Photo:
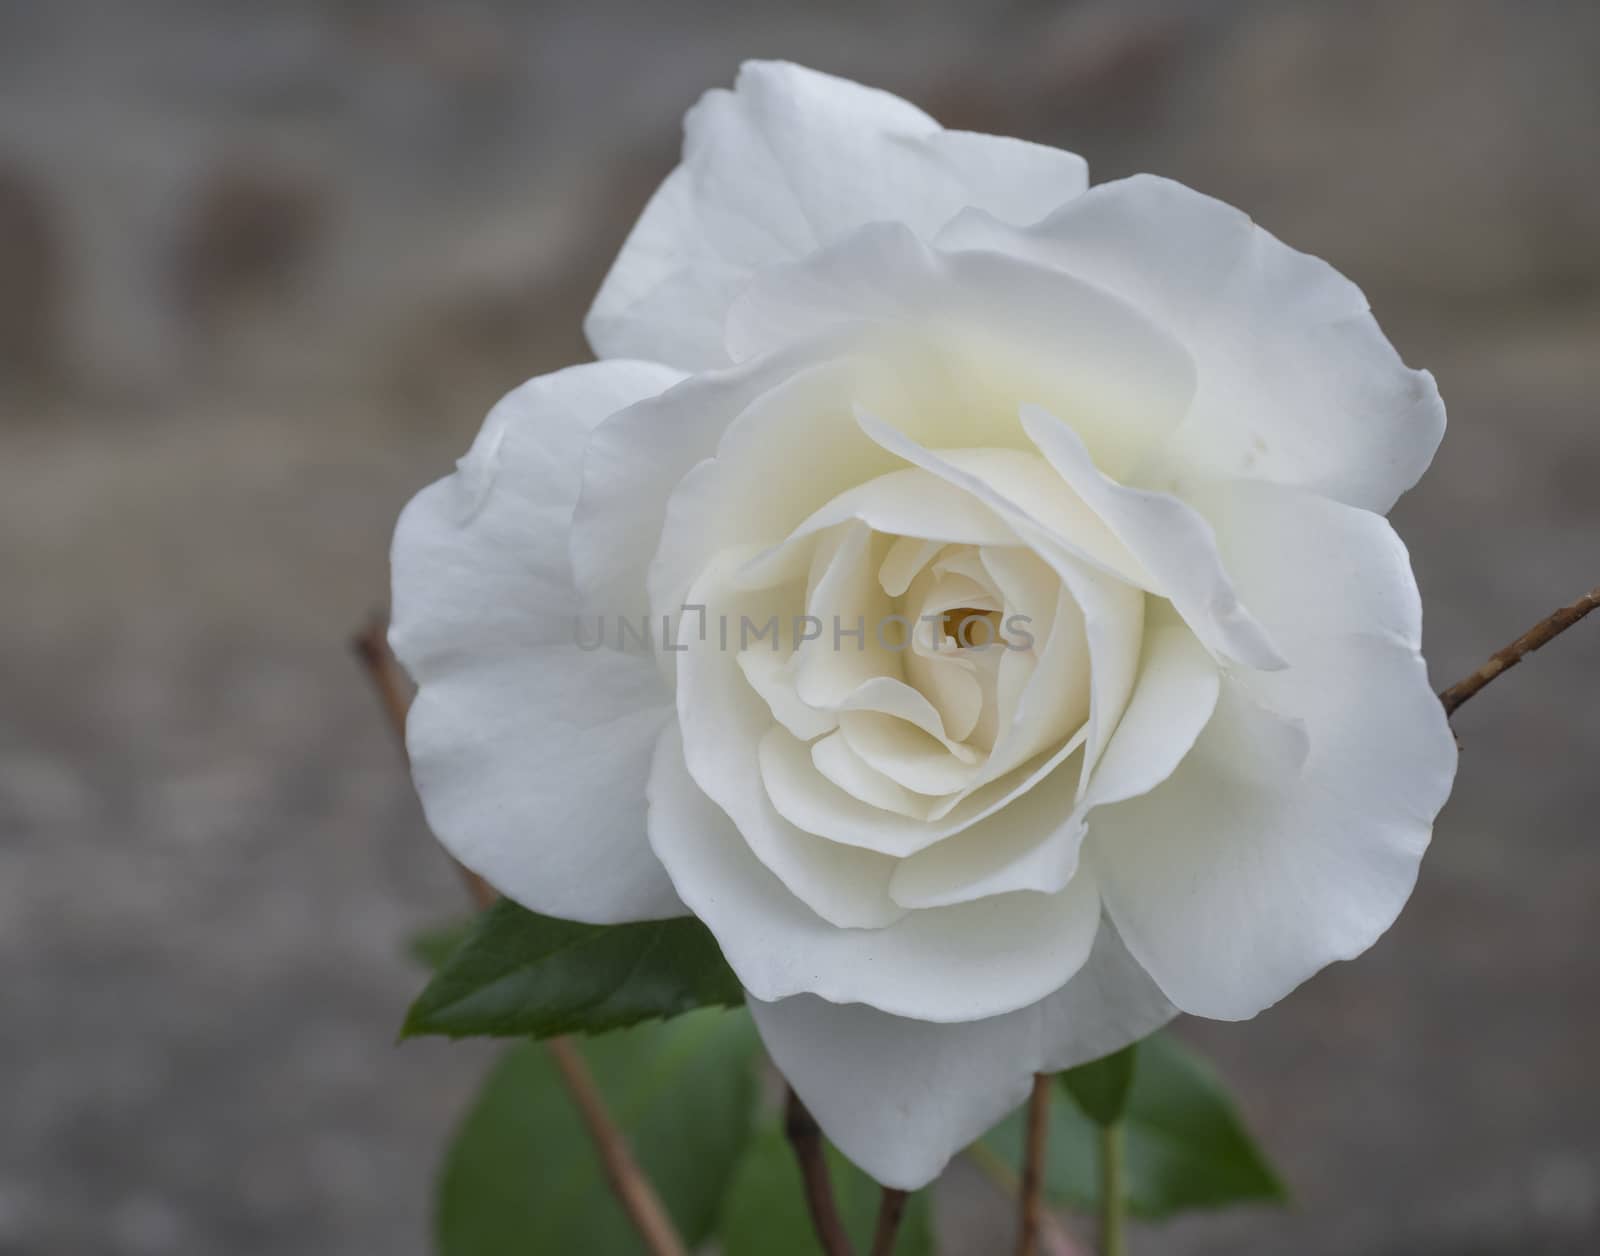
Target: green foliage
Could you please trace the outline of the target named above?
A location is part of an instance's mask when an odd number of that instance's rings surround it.
[[[820,1250],[803,1194],[801,1178],[793,1151],[779,1126],[769,1125],[755,1137],[730,1184],[720,1229],[720,1245],[723,1256],[817,1256]],[[838,1207],[858,1252],[870,1250],[882,1188],[830,1147],[828,1159]],[[910,1196],[895,1250],[896,1256],[931,1256],[936,1249],[928,1191]]]
[[[1133,1079],[1138,1048],[1135,1044],[1100,1059],[1058,1074],[1059,1083],[1075,1100],[1084,1113],[1099,1126],[1114,1125],[1123,1115]]]
[[[407,952],[417,963],[431,971],[439,970],[470,934],[476,918],[468,918],[419,931],[407,941]]]
[[[1284,1202],[1287,1192],[1246,1129],[1219,1079],[1197,1055],[1169,1034],[1157,1034],[1132,1050],[1133,1068],[1121,1115],[1125,1153],[1124,1188],[1129,1211],[1146,1219],[1165,1218],[1186,1210],[1213,1208],[1250,1202]],[[1063,1077],[1068,1096],[1052,1104],[1045,1189],[1054,1202],[1089,1212],[1098,1199],[1100,1128],[1083,1105],[1082,1090],[1096,1106],[1108,1088],[1099,1085],[1087,1087]],[[983,1146],[1015,1171],[1021,1171],[1025,1119],[1019,1111],[984,1138]]]
[[[818,1251],[794,1156],[780,1128],[768,1121],[753,1135],[758,1043],[748,1015],[711,1009],[742,1003],[742,990],[705,928],[693,919],[604,927],[547,919],[503,901],[467,925],[430,931],[413,941],[412,952],[437,970],[407,1016],[405,1034],[538,1037],[567,1033],[601,1034],[578,1044],[612,1113],[689,1245],[716,1238],[721,1256],[814,1256]],[[436,1227],[440,1256],[516,1256],[544,1252],[640,1253],[642,1246],[614,1197],[574,1104],[546,1048],[526,1041],[510,1048],[492,1072],[449,1149],[438,1187]],[[1285,1190],[1251,1139],[1215,1074],[1173,1037],[1161,1035],[1060,1076],[1061,1097],[1052,1105],[1046,1187],[1053,1202],[1089,1210],[1098,1202],[1100,1130],[1115,1126],[1125,1148],[1124,1193],[1128,1210],[1146,1219],[1245,1202],[1282,1201]],[[869,1248],[881,1194],[878,1185],[830,1148],[828,1154],[840,1211],[860,1251]],[[1021,1172],[1024,1117],[1018,1112],[983,1139],[983,1156],[1000,1176]],[[896,1251],[900,1256],[932,1256],[935,1240],[928,1193],[910,1199]]]
[[[534,1042],[511,1046],[494,1069],[448,1150],[438,1189],[436,1227],[439,1256],[526,1256],[577,1253],[631,1256],[644,1250],[608,1185],[603,1170],[546,1047]],[[703,1242],[714,1229],[725,1192],[749,1140],[756,1092],[753,1068],[757,1040],[747,1014],[707,1010],[598,1037],[579,1044],[610,1111],[688,1244]]]
[[[744,993],[708,930],[692,917],[607,927],[541,917],[503,899],[482,914],[410,1008],[401,1035],[542,1037],[575,1032],[598,1033],[655,1018],[672,1017],[699,1007],[741,1005]]]

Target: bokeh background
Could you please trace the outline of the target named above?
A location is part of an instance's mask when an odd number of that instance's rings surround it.
[[[577,322],[628,224],[673,160],[682,109],[748,56],[786,56],[899,90],[953,125],[1019,134],[1083,151],[1098,180],[1153,169],[1240,204],[1292,244],[1327,256],[1365,287],[1406,360],[1435,370],[1452,422],[1434,471],[1396,511],[1424,593],[1434,678],[1451,682],[1534,619],[1600,580],[1600,7],[1587,0],[1410,0],[1309,3],[579,0],[524,5],[286,0],[0,0],[0,1251],[9,1254],[421,1254],[427,1247],[433,1162],[488,1058],[478,1047],[392,1041],[419,974],[402,953],[408,932],[460,912],[460,890],[429,838],[347,638],[385,598],[387,536],[402,502],[464,450],[491,401],[525,377],[585,356]],[[1325,973],[1254,1023],[1181,1025],[1217,1062],[1297,1194],[1293,1210],[1229,1212],[1138,1232],[1137,1251],[1155,1254],[1586,1253],[1600,1250],[1600,630],[1586,623],[1464,708],[1462,772],[1410,910],[1371,954]],[[1002,1251],[1010,1220],[959,1167],[940,1203],[952,1256]]]

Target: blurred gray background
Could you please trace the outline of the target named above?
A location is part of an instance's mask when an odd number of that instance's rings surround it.
[[[487,1059],[479,1048],[392,1043],[419,975],[401,953],[408,932],[461,911],[460,891],[429,838],[347,637],[385,597],[387,537],[400,505],[464,450],[491,401],[525,377],[584,356],[577,321],[628,224],[673,159],[681,111],[747,56],[786,56],[900,90],[952,125],[1018,134],[1083,151],[1097,179],[1155,169],[1240,204],[1292,244],[1327,256],[1365,287],[1405,358],[1438,374],[1452,426],[1432,473],[1396,512],[1424,593],[1434,678],[1451,682],[1532,621],[1600,580],[1600,78],[1600,5],[1539,0],[1184,4],[572,0],[544,5],[210,0],[0,0],[0,1252],[33,1256],[167,1253],[408,1255],[426,1250],[433,1161]],[[1138,1232],[1136,1251],[1156,1254],[1585,1253],[1600,1250],[1600,921],[1600,625],[1586,623],[1474,701],[1458,718],[1463,768],[1411,908],[1382,944],[1247,1025],[1184,1024],[1227,1076],[1299,1198],[1293,1210],[1231,1212]],[[1002,1251],[1010,1220],[960,1168],[941,1199],[953,1255]]]

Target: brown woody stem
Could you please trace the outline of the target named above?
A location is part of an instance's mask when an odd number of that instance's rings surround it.
[[[983,1143],[979,1142],[967,1148],[964,1154],[1009,1200],[1020,1199],[1020,1182],[1017,1174],[1005,1160]],[[1084,1256],[1084,1249],[1065,1229],[1056,1214],[1050,1208],[1043,1208],[1040,1215],[1039,1240],[1042,1256]]]
[[[687,1256],[687,1250],[652,1185],[634,1157],[624,1134],[610,1115],[583,1058],[569,1038],[556,1037],[545,1043],[599,1155],[610,1185],[651,1256]],[[375,617],[351,644],[365,667],[404,752],[405,722],[409,704],[400,670],[387,644],[385,623]],[[458,863],[457,867],[470,896],[480,910],[496,902],[496,892],[482,878]]]
[[[1468,676],[1441,692],[1439,696],[1447,715],[1451,715],[1463,704],[1501,674],[1581,620],[1600,605],[1600,586],[1570,604],[1552,613],[1509,644],[1496,652],[1481,666]]]
[[[854,1250],[838,1210],[826,1161],[822,1133],[816,1121],[794,1090],[788,1087],[785,1111],[785,1131],[800,1168],[806,1202],[819,1243],[825,1256],[854,1256]]]
[[[884,1187],[882,1191],[871,1256],[892,1256],[908,1201],[908,1195],[906,1191]]]
[[[545,1043],[580,1113],[601,1160],[613,1190],[652,1256],[687,1256],[687,1250],[653,1187],[635,1160],[624,1134],[612,1119],[585,1062],[570,1038],[556,1037]]]
[[[1049,1108],[1052,1091],[1052,1079],[1049,1074],[1040,1073],[1035,1075],[1027,1110],[1025,1153],[1019,1194],[1020,1210],[1017,1256],[1036,1256],[1042,1209],[1043,1171],[1047,1146]]]

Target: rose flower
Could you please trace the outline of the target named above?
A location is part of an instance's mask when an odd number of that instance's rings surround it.
[[[1406,902],[1455,769],[1455,747],[1420,653],[1420,602],[1406,551],[1382,515],[1430,462],[1446,422],[1432,376],[1404,366],[1354,284],[1217,201],[1153,176],[1090,187],[1077,155],[1017,140],[946,130],[900,98],[790,65],[758,63],[689,111],[683,160],[648,204],[594,302],[585,327],[599,360],[531,380],[498,404],[457,471],[410,502],[395,537],[392,645],[419,686],[407,737],[429,825],[460,861],[532,911],[601,924],[695,914],[717,937],[773,1058],[840,1148],[886,1185],[915,1188],[1026,1095],[1032,1073],[1067,1068],[1143,1037],[1178,1011],[1227,1020],[1254,1016],[1325,965],[1368,949]]]

